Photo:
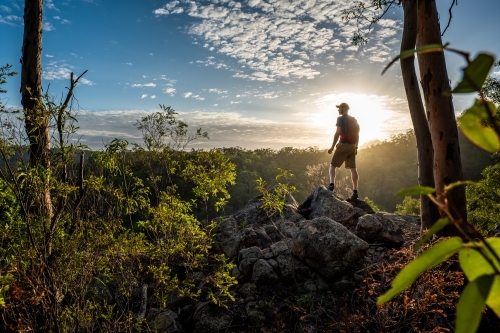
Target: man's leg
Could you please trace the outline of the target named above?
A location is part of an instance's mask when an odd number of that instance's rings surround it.
[[[359,178],[358,173],[356,168],[351,168],[351,177],[353,186],[353,190],[357,191],[358,189],[358,180]]]
[[[330,164],[329,174],[330,176],[330,182],[331,184],[335,184],[336,172],[336,167],[332,164]]]

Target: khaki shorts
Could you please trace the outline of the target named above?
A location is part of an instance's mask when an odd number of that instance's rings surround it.
[[[354,144],[342,143],[338,143],[335,150],[331,163],[334,166],[338,168],[345,162],[345,168],[356,168],[356,149]]]

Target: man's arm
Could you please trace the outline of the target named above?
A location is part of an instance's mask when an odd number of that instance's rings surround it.
[[[338,140],[341,133],[341,129],[340,126],[337,126],[337,128],[336,132],[334,136],[333,142],[331,147],[328,151],[328,154],[331,154],[336,145]]]

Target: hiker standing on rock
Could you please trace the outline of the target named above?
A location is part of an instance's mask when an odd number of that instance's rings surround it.
[[[330,155],[336,146],[336,148],[332,158],[329,171],[330,179],[330,184],[326,187],[333,192],[335,186],[336,168],[339,168],[345,161],[345,168],[350,169],[353,188],[353,193],[350,199],[358,199],[358,173],[356,167],[356,159],[359,137],[359,125],[357,121],[354,117],[348,115],[349,105],[346,103],[342,103],[336,106],[340,115],[337,119],[336,126],[336,131],[331,148],[327,151]]]

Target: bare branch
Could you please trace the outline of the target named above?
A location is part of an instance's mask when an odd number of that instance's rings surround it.
[[[442,36],[443,36],[450,25],[452,17],[452,10],[453,6],[458,5],[458,0],[453,0],[451,5],[448,11],[449,13],[449,18],[446,26],[441,35]]]

